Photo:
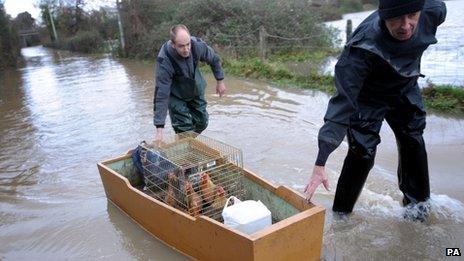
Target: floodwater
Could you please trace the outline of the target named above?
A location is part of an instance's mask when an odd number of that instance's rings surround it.
[[[438,43],[431,46],[424,52],[421,63],[421,72],[426,78],[419,78],[419,84],[423,86],[430,82],[436,84],[447,84],[462,87],[464,86],[464,20],[462,16],[464,10],[464,0],[454,0],[452,1],[445,1],[447,8],[447,16],[445,22],[439,26],[436,35]],[[328,25],[339,30],[339,42],[341,47],[345,43],[346,35],[346,24],[348,19],[352,20],[353,30],[373,11],[360,12],[343,15],[343,19],[326,23]],[[335,57],[326,64],[325,72],[333,74],[334,66],[336,62]]]
[[[136,61],[114,59],[110,57],[75,54],[38,47],[22,49],[26,63],[23,68],[1,74],[0,82],[0,260],[60,260],[64,259],[141,260],[187,260],[184,256],[152,237],[106,199],[96,163],[123,154],[141,141],[153,138],[154,130],[152,125],[153,65]],[[462,173],[464,168],[464,120],[438,115],[429,115],[425,138],[429,155],[432,195],[431,200],[432,210],[430,220],[425,223],[408,222],[402,218],[401,195],[397,187],[396,168],[396,146],[389,127],[382,128],[382,140],[376,162],[352,215],[346,220],[333,217],[330,210],[334,196],[334,188],[328,193],[320,187],[313,201],[327,208],[322,259],[327,260],[339,259],[358,260],[370,259],[413,260],[431,260],[444,259],[445,247],[464,247],[464,198]],[[323,93],[289,87],[277,88],[264,82],[231,77],[226,78],[228,90],[227,96],[220,99],[214,94],[214,83],[210,74],[205,74],[209,83],[207,98],[209,102],[210,125],[204,134],[221,140],[243,150],[245,167],[275,184],[283,184],[301,192],[311,172],[317,150],[317,135],[329,97]],[[331,187],[335,187],[346,149],[344,144],[330,156],[327,166]]]

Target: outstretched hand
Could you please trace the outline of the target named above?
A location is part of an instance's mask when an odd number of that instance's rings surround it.
[[[226,90],[226,88],[225,84],[223,80],[219,80],[218,82],[217,80],[216,90],[216,94],[217,94],[221,97],[225,94]]]
[[[155,138],[154,140],[155,144],[157,144],[161,142],[162,142],[163,138],[163,132],[164,128],[156,128],[155,134]]]
[[[330,191],[329,181],[328,180],[326,172],[324,166],[319,166],[315,165],[313,171],[313,172],[305,188],[304,192],[306,195],[306,199],[309,203],[314,193],[318,186],[322,183],[327,191]]]

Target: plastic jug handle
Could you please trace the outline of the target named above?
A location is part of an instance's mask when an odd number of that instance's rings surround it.
[[[229,204],[231,199],[233,199],[234,204],[240,203],[241,201],[241,200],[234,196],[230,196],[226,201],[225,206],[224,204],[223,210],[227,207],[228,207]]]

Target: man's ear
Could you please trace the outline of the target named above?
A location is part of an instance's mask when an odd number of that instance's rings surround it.
[[[171,47],[175,49],[175,44],[172,40],[171,43]]]

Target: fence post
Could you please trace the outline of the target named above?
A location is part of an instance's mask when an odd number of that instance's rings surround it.
[[[20,36],[20,37],[22,41],[22,47],[27,47],[27,43],[26,36]]]
[[[52,42],[57,43],[59,41],[58,38],[54,23],[53,17],[51,11],[50,12],[50,7],[49,5],[47,6],[48,12],[50,19],[51,24],[54,38],[54,41]]]
[[[266,36],[267,34],[265,29],[262,25],[259,29],[259,46],[260,50],[259,50],[261,61],[264,62],[266,61],[266,51],[267,47]]]
[[[126,57],[125,46],[124,32],[123,28],[122,21],[120,13],[120,5],[119,0],[116,0],[117,12],[118,24],[120,36],[120,41],[122,56],[125,57]]]
[[[352,31],[352,20],[350,19],[347,20],[346,29],[346,42],[348,42],[350,38]]]

